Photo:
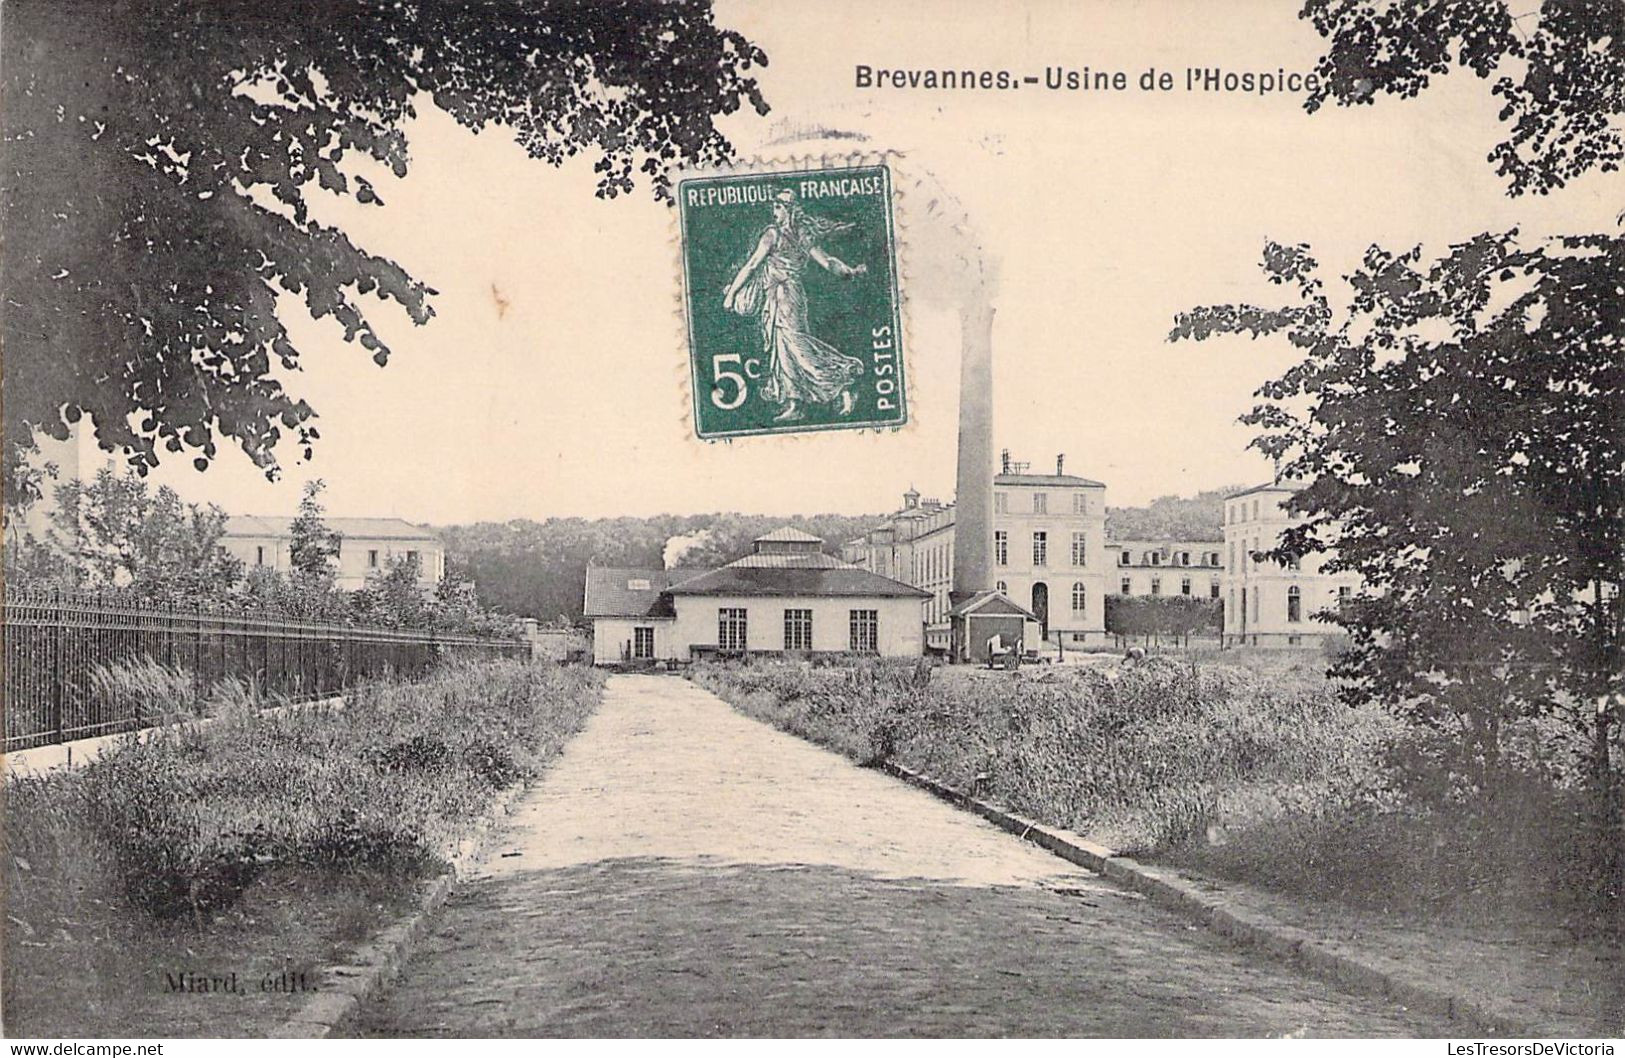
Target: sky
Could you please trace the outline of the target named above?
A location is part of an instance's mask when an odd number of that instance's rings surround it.
[[[1501,134],[1488,84],[1457,71],[1417,99],[1303,114],[1300,96],[1024,90],[1009,93],[855,88],[853,67],[1006,69],[1042,76],[1046,66],[1124,71],[1133,82],[1146,68],[1309,71],[1319,42],[1291,2],[1187,2],[939,4],[719,0],[716,19],[755,40],[770,57],[758,80],[773,112],[732,114],[722,124],[743,158],[766,166],[832,146],[890,154],[904,200],[897,202],[911,422],[903,430],[699,442],[690,425],[675,213],[644,192],[598,201],[589,160],[556,169],[528,158],[499,128],[472,135],[426,101],[408,129],[413,161],[406,179],[368,172],[387,204],[375,209],[323,198],[315,212],[436,288],[434,320],[422,328],[381,302],[371,317],[395,353],[385,369],[289,299],[280,310],[305,357],[287,385],[317,409],[322,440],[309,464],[290,449],[274,485],[232,447],[205,474],[176,459],[155,474],[187,497],[243,513],[292,513],[305,479],[322,477],[331,515],[398,516],[424,523],[737,510],[773,514],[894,510],[906,488],[950,499],[954,482],[960,294],[932,268],[942,244],[925,213],[931,195],[957,202],[993,270],[995,447],[1045,469],[1064,451],[1068,471],[1106,482],[1112,506],[1268,478],[1240,423],[1254,388],[1292,363],[1285,344],[1228,339],[1197,344],[1165,341],[1176,312],[1205,303],[1280,299],[1257,268],[1265,239],[1310,243],[1331,276],[1346,273],[1369,244],[1438,250],[1481,231],[1519,226],[1528,235],[1611,228],[1622,195],[1619,174],[1591,176],[1552,196],[1509,200],[1485,157]],[[807,129],[834,129],[853,139],[807,140]]]

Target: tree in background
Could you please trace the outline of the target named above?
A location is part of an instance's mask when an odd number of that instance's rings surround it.
[[[328,527],[323,519],[325,509],[319,499],[326,486],[322,479],[314,479],[305,484],[297,515],[290,525],[289,559],[294,573],[316,578],[326,578],[331,582],[336,575],[334,564],[341,552],[342,536]]]
[[[186,503],[168,486],[154,490],[134,471],[119,474],[105,466],[90,483],[73,480],[57,488],[58,507],[53,516],[53,544],[77,572],[77,581],[87,588],[124,588],[148,600],[175,603],[225,598],[242,575],[242,563],[221,546],[228,516],[217,506]]]
[[[1148,596],[1109,594],[1105,598],[1104,630],[1118,638],[1119,643],[1139,637],[1147,646],[1160,643],[1163,636],[1167,636],[1177,645],[1189,646],[1191,635],[1217,634],[1222,626],[1222,609],[1219,600],[1180,595],[1168,596]]]
[[[748,39],[714,25],[709,0],[498,3],[293,0],[274,5],[247,0],[12,0],[0,40],[0,210],[6,218],[6,311],[0,319],[6,409],[1,473],[10,503],[35,498],[39,485],[21,466],[39,431],[61,440],[88,413],[100,444],[142,470],[157,465],[161,451],[191,454],[200,469],[216,456],[216,438],[227,439],[272,474],[285,431],[308,456],[318,437],[314,409],[280,382],[303,355],[275,311],[279,292],[301,298],[313,319],[332,319],[382,366],[390,354],[367,314],[372,299],[395,302],[417,325],[430,320],[432,291],[402,268],[311,217],[311,202],[321,193],[381,204],[367,167],[405,176],[409,166],[408,122],[426,101],[475,131],[499,123],[534,158],[556,165],[577,154],[595,155],[600,197],[630,191],[636,168],[662,196],[669,167],[723,162],[732,152],[713,120],[746,104],[767,109],[749,70],[767,59]]]
[[[1172,495],[1157,497],[1144,507],[1108,507],[1106,514],[1106,536],[1109,541],[1132,540],[1168,540],[1221,541],[1223,537],[1223,507],[1225,497],[1247,486],[1233,485],[1215,489],[1201,491],[1191,498]]]

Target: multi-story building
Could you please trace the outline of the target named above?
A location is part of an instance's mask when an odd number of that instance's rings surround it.
[[[1215,541],[1113,540],[1107,543],[1109,561],[1115,564],[1109,576],[1108,591],[1121,595],[1182,596],[1206,599],[1220,599],[1224,572],[1222,543]]]
[[[1276,481],[1228,496],[1224,504],[1225,572],[1223,579],[1224,616],[1223,639],[1225,645],[1279,646],[1314,646],[1340,629],[1319,615],[1360,591],[1362,581],[1356,573],[1324,573],[1328,554],[1315,554],[1284,564],[1263,556],[1278,546],[1282,533],[1303,520],[1285,510],[1284,504],[1302,485]]]
[[[351,591],[365,586],[368,577],[386,570],[394,559],[401,557],[417,561],[420,585],[429,591],[443,578],[445,570],[444,547],[431,531],[397,518],[367,518],[323,517],[326,527],[339,535],[339,549],[336,561],[337,587]],[[264,567],[285,573],[291,569],[292,517],[236,515],[230,517],[221,545],[251,568]]]
[[[994,501],[991,567],[997,589],[1037,617],[1043,638],[1048,642],[1089,643],[1105,639],[1103,597],[1107,589],[1108,562],[1105,535],[1105,487],[1102,483],[1064,473],[1064,457],[1058,457],[1055,474],[1030,474],[1027,464],[1011,462],[1006,452],[1001,470],[993,479]],[[895,577],[931,593],[925,609],[926,643],[933,648],[946,649],[950,641],[949,594],[953,578],[954,506],[923,499],[912,489],[904,495],[904,507],[860,539],[843,546],[844,559],[882,575]]]

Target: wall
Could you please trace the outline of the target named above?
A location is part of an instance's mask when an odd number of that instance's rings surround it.
[[[1306,556],[1298,569],[1287,568],[1271,560],[1257,561],[1250,556],[1256,551],[1269,551],[1278,545],[1281,533],[1298,522],[1281,507],[1293,493],[1284,489],[1269,489],[1228,500],[1225,509],[1225,559],[1227,566],[1221,593],[1225,603],[1224,640],[1229,645],[1288,646],[1315,647],[1328,636],[1342,634],[1338,625],[1314,619],[1317,612],[1335,606],[1341,589],[1358,594],[1362,580],[1354,573],[1328,574],[1321,570],[1329,556],[1322,554]],[[1299,591],[1301,620],[1289,622],[1289,591],[1295,586]],[[1242,603],[1245,591],[1245,614]]]
[[[1033,586],[1041,582],[1048,587],[1050,642],[1063,635],[1068,643],[1081,633],[1086,643],[1104,636],[1104,594],[1116,585],[1107,579],[1115,558],[1107,553],[1104,526],[1105,489],[1030,485],[997,485],[995,495],[1004,494],[1005,511],[994,513],[994,530],[1008,532],[1008,563],[1000,566],[994,554],[993,580],[1004,583],[1007,596],[1022,607],[1031,608]],[[1080,531],[1085,534],[1085,565],[1077,568],[1071,564],[1072,533]],[[1033,565],[1033,532],[1047,534],[1047,554],[1044,566]],[[1081,613],[1072,610],[1072,586],[1080,581],[1085,586],[1085,608]],[[1044,493],[1047,510],[1041,514],[1033,511],[1033,494]],[[1074,496],[1081,493],[1086,496],[1087,510],[1083,513],[1074,512]]]
[[[623,651],[630,655],[634,627],[653,627],[655,631],[654,642],[654,654],[656,661],[678,657],[687,659],[687,648],[677,651],[674,646],[673,621],[668,618],[601,618],[594,618],[592,642],[594,664],[617,664],[624,660]],[[715,640],[715,628],[713,627],[711,640]]]
[[[689,645],[716,647],[718,638],[718,610],[722,608],[744,608],[747,612],[747,648],[752,651],[784,651],[784,610],[793,608],[813,610],[813,651],[848,651],[850,647],[850,611],[857,608],[878,610],[878,645],[881,655],[905,657],[923,655],[922,620],[922,600],[911,598],[882,598],[878,599],[780,596],[762,597],[688,596],[676,596],[676,617],[673,634],[679,656],[687,657]]]

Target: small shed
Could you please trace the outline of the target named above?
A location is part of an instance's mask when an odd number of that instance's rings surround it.
[[[996,589],[979,592],[952,608],[949,613],[951,626],[953,659],[960,662],[985,663],[989,660],[989,642],[996,634],[1009,650],[1026,641],[1028,623],[1037,624],[1036,616]]]

